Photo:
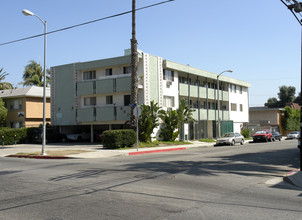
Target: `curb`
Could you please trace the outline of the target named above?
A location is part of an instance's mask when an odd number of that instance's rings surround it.
[[[155,150],[143,151],[131,152],[127,154],[130,156],[138,155],[142,154],[155,153],[163,152],[174,151],[181,150],[185,150],[188,148],[184,147],[179,147],[179,148],[163,149]]]
[[[302,178],[301,178],[302,176],[300,170],[301,169],[295,169],[293,170],[289,172],[288,171],[285,177],[283,177],[283,180],[288,183],[297,187],[302,188]]]
[[[71,157],[63,156],[55,156],[39,155],[9,155],[5,157],[19,158],[23,158],[36,159],[72,159]]]

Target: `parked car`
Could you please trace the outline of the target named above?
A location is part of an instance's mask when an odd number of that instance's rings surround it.
[[[78,141],[89,140],[91,137],[90,133],[88,133],[82,132],[82,133],[66,134],[67,139],[73,141]]]
[[[268,129],[264,130],[257,131],[252,137],[253,139],[253,142],[258,142],[263,141],[267,142],[269,141],[273,141],[273,139],[271,131]]]
[[[287,135],[287,139],[297,139],[299,135],[299,132],[297,131],[292,131]]]
[[[244,137],[238,133],[237,133],[229,132],[231,133],[226,133],[222,138],[218,138],[216,142],[216,145],[223,145],[225,144],[234,146],[232,145],[235,145],[236,143],[240,143],[242,146],[244,143]]]
[[[55,129],[50,128],[46,128],[46,143],[51,143],[64,142],[66,141],[66,137],[65,135],[60,133]],[[36,128],[35,130],[34,128],[32,135],[32,139],[31,141],[35,143],[42,143],[43,130],[40,128]]]
[[[272,139],[273,141],[277,140],[281,141],[282,139],[282,135],[278,132],[273,132],[272,135]]]

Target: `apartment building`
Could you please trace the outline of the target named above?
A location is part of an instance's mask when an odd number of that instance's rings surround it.
[[[124,123],[130,119],[131,69],[131,58],[130,50],[125,50],[124,56],[86,62],[75,63],[51,67],[51,116],[52,124],[59,126],[64,134],[78,131],[100,132],[110,129],[119,129],[124,127]],[[185,98],[195,110],[194,115],[196,122],[190,123],[187,130],[189,139],[197,139],[207,137],[216,137],[218,116],[217,103],[217,74],[170,61],[157,56],[151,55],[139,50],[138,69],[138,104],[148,104],[153,100],[165,109],[176,109],[180,99]],[[220,107],[219,113],[223,133],[230,131],[240,132],[243,123],[248,122],[248,90],[250,83],[223,75],[219,77],[220,87],[219,93]]]
[[[28,127],[39,127],[43,122],[43,87],[31,86],[33,87],[27,87],[19,88],[8,90],[0,90],[0,96],[3,100],[8,111],[7,116],[5,123],[7,127],[15,128]],[[50,124],[50,88],[46,88],[46,122]]]

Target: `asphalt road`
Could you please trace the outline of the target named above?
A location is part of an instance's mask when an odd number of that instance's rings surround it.
[[[21,219],[68,220],[87,219],[158,219],[162,220],[199,219],[301,219],[302,190],[282,181],[283,174],[299,166],[299,153],[296,140],[270,143],[260,143],[210,148],[196,148],[187,150],[144,155],[95,159],[42,160],[14,158],[0,158],[0,165],[0,219],[10,220]]]

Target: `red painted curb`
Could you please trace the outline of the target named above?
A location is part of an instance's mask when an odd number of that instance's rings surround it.
[[[60,156],[55,156],[39,155],[9,155],[5,157],[25,158],[36,159],[70,159],[70,157]]]
[[[157,150],[143,151],[135,152],[131,152],[127,154],[130,156],[143,154],[152,153],[157,153],[162,152],[173,151],[182,150],[186,150],[186,147],[182,147],[178,148],[164,149]]]

